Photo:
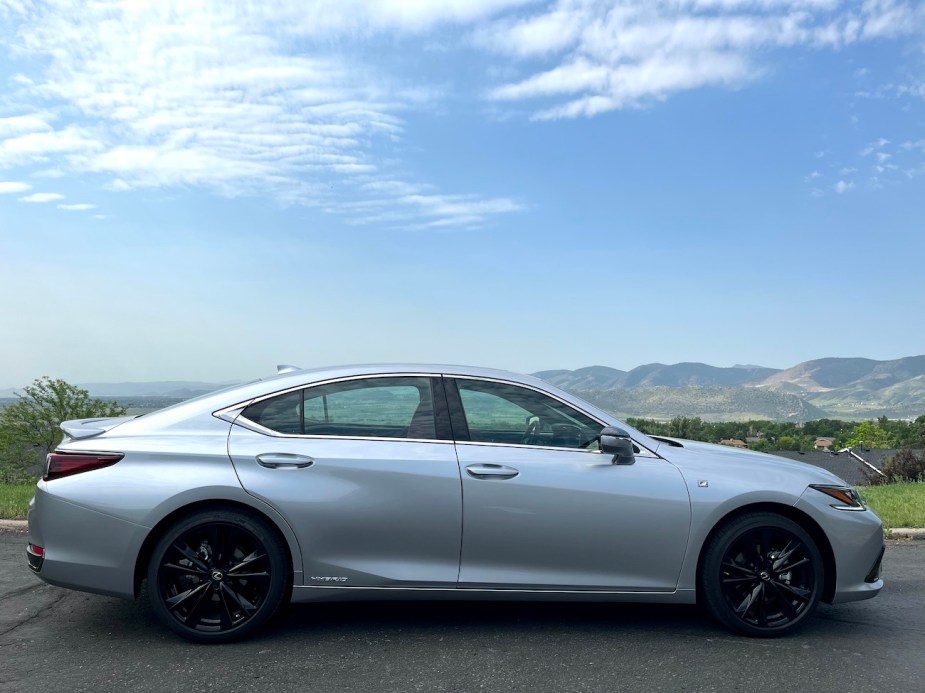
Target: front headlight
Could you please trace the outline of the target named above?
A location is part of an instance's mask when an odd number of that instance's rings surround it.
[[[845,486],[813,484],[809,486],[839,502],[830,506],[838,510],[857,511],[862,511],[867,509],[861,496],[853,487]]]

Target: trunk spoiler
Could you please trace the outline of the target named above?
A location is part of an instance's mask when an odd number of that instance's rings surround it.
[[[136,418],[136,416],[125,416],[121,417],[91,418],[65,421],[60,424],[60,427],[68,438],[73,439],[81,439],[93,437],[101,434],[112,429],[121,424]]]

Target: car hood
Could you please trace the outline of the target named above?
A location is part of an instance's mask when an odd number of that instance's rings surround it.
[[[723,473],[749,475],[758,471],[765,472],[774,472],[803,477],[807,483],[815,483],[849,485],[845,481],[829,471],[813,465],[765,453],[740,449],[728,446],[681,439],[667,439],[660,436],[660,440],[669,440],[677,443],[681,447],[675,447],[669,442],[662,442],[657,449],[657,453],[680,468],[709,466],[722,468]]]

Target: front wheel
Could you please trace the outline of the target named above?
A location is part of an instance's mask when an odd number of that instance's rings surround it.
[[[733,631],[753,637],[773,637],[790,633],[801,625],[816,609],[823,586],[823,563],[818,547],[806,531],[788,518],[772,513],[753,513],[734,519],[719,530],[711,539],[706,549],[700,575],[700,587],[706,607],[717,620]]]
[[[168,530],[155,547],[148,568],[148,593],[154,612],[171,630],[192,641],[204,643],[226,642],[246,637],[271,617],[283,601],[288,583],[288,567],[282,542],[264,521],[245,513],[232,510],[208,510],[193,514],[181,520]]]

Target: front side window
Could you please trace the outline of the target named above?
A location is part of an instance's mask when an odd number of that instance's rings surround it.
[[[422,377],[390,377],[344,381],[315,386],[277,396],[251,405],[242,412],[243,417],[268,429],[285,434],[356,437],[368,437],[430,439],[436,438],[433,398],[430,379]]]
[[[471,441],[589,449],[597,449],[598,439],[603,425],[564,403],[537,391],[518,386],[495,382],[459,379],[457,385]]]

